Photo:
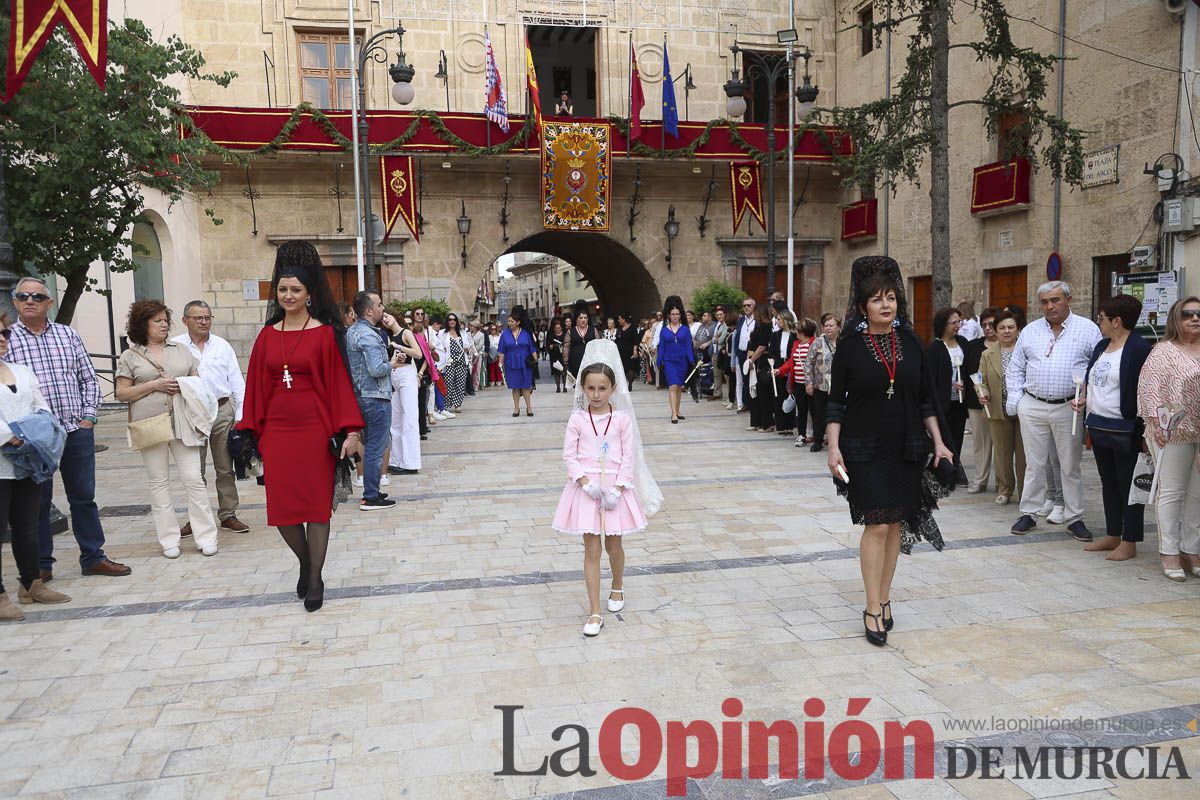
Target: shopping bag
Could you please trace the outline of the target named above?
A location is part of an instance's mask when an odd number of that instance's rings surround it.
[[[1154,458],[1148,453],[1140,453],[1138,459],[1137,464],[1135,468],[1128,499],[1128,505],[1149,504],[1151,499],[1150,491],[1154,482],[1155,466]]]

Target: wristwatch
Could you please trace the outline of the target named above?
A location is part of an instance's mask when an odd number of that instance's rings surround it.
[[[98,424],[98,418],[93,415],[90,415],[82,417],[81,421],[86,421],[90,422],[94,425]]]

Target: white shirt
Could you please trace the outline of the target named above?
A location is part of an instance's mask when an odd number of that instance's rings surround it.
[[[185,346],[199,362],[198,374],[216,399],[231,398],[234,404],[235,421],[241,421],[245,391],[245,383],[237,357],[231,345],[224,339],[211,333],[202,352],[192,341],[188,333],[171,338],[173,342]]]
[[[1120,407],[1120,367],[1124,346],[1113,353],[1102,353],[1093,366],[1089,375],[1086,406],[1087,412],[1110,418],[1121,419],[1122,415]]]
[[[974,318],[970,318],[962,321],[958,334],[969,341],[979,338],[983,335],[983,331],[979,322]]]
[[[1075,393],[1074,375],[1083,376],[1096,345],[1102,337],[1096,324],[1087,318],[1069,313],[1057,338],[1044,317],[1031,322],[1020,334],[1005,376],[1008,393],[1006,411],[1010,416],[1018,414],[1018,405],[1025,392],[1047,400],[1059,400],[1073,397]]]
[[[755,324],[755,319],[751,316],[744,319],[740,327],[737,343],[739,350],[748,351],[748,345],[750,336],[753,331]]]

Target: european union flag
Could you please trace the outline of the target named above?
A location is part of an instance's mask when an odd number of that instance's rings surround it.
[[[663,74],[662,107],[663,123],[665,132],[675,138],[679,137],[678,124],[678,113],[675,92],[669,62],[666,39],[664,37],[663,58]]]

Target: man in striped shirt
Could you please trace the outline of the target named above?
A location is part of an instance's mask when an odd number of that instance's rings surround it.
[[[39,279],[27,277],[19,281],[13,291],[13,300],[19,315],[9,346],[9,361],[26,365],[33,370],[52,412],[68,433],[59,469],[69,502],[72,528],[80,550],[79,561],[84,575],[127,576],[132,572],[129,567],[109,560],[104,553],[105,538],[95,501],[95,455],[94,432],[101,396],[96,372],[79,336],[70,326],[49,322],[48,314],[53,302],[47,285]],[[53,496],[54,480],[50,479],[41,484],[41,507],[39,524],[40,576],[44,583],[53,578],[54,545],[50,530],[50,512]]]

